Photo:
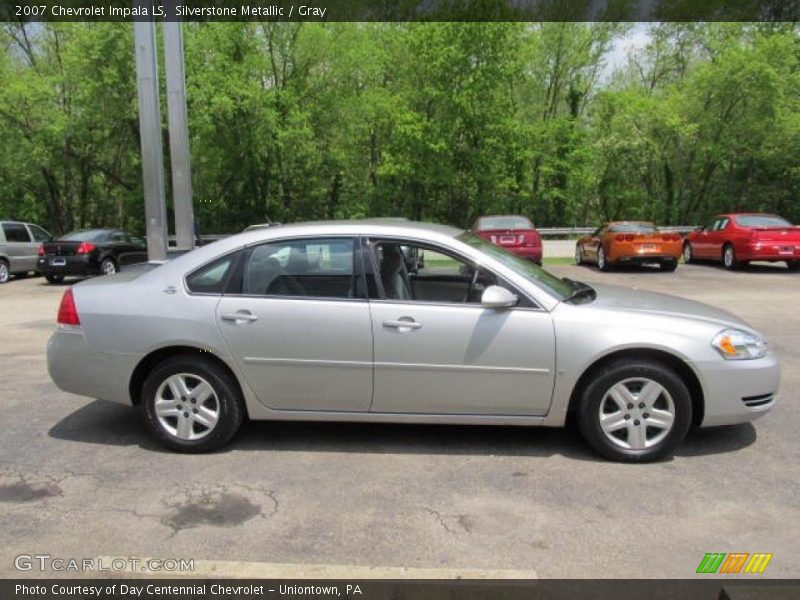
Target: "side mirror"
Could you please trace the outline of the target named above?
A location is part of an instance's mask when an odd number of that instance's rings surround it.
[[[481,297],[481,305],[488,308],[509,308],[515,306],[519,300],[518,296],[506,289],[497,285],[493,285],[486,288]]]

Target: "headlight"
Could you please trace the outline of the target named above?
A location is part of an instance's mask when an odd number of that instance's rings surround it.
[[[766,343],[759,337],[743,331],[735,329],[727,329],[722,331],[714,337],[711,343],[714,348],[720,353],[722,357],[728,360],[742,360],[762,358],[766,355]]]

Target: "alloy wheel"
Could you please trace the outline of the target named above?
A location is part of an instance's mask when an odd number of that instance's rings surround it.
[[[598,417],[602,431],[608,440],[622,448],[632,450],[643,450],[654,446],[663,440],[673,428],[676,414],[673,398],[664,386],[651,379],[638,377],[625,379],[613,385],[605,394],[600,404]]]
[[[158,423],[167,433],[181,440],[192,441],[202,439],[213,431],[220,419],[220,403],[214,388],[204,379],[195,374],[179,373],[169,377],[161,383],[156,393],[154,408]]]
[[[724,251],[724,256],[723,258],[725,267],[730,269],[733,265],[734,259],[733,250],[731,246],[727,246]]]
[[[575,261],[576,265],[581,265],[583,262],[583,255],[582,250],[579,245],[578,247],[576,244],[575,257]]]
[[[598,250],[597,259],[597,265],[600,270],[605,270],[606,266],[606,259],[604,250],[601,246]]]
[[[684,246],[683,254],[684,262],[688,264],[692,261],[692,252],[691,245],[687,242]]]
[[[9,272],[8,267],[4,261],[0,261],[0,284],[8,282],[9,277]]]
[[[105,275],[109,275],[116,274],[117,270],[116,266],[113,261],[107,259],[102,262],[102,270]]]

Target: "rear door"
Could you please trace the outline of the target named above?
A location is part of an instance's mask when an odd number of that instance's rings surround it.
[[[291,410],[359,412],[368,410],[372,397],[372,333],[370,311],[360,274],[361,256],[356,250],[357,240],[351,237],[327,237],[282,240],[256,245],[245,254],[239,281],[234,282],[231,292],[224,295],[217,308],[217,322],[230,351],[260,402],[273,409]]]
[[[2,226],[6,240],[6,246],[5,250],[10,262],[9,269],[11,273],[32,271],[36,269],[37,256],[37,246],[34,242],[26,226],[22,223],[3,223]]]
[[[712,221],[705,226],[702,230],[698,232],[696,236],[692,241],[692,249],[693,255],[697,258],[702,258],[707,259],[712,257],[713,245],[712,246],[713,238],[712,236],[722,217],[715,217]]]
[[[113,231],[109,236],[108,241],[108,245],[112,251],[119,266],[123,266],[142,262],[146,261],[147,257],[145,249],[141,246],[133,242],[129,234],[122,231]]]

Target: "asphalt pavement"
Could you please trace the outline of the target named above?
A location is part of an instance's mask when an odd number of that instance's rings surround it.
[[[356,568],[372,577],[423,576],[596,577],[691,577],[706,552],[769,552],[775,555],[762,577],[799,577],[800,469],[798,400],[800,396],[800,276],[779,267],[757,265],[738,273],[711,266],[681,265],[674,274],[641,268],[602,274],[592,267],[552,266],[552,272],[585,282],[602,281],[685,296],[733,311],[764,333],[783,364],[783,381],[779,403],[769,415],[751,424],[694,432],[673,458],[650,465],[625,465],[602,461],[589,451],[573,427],[563,430],[496,427],[274,423],[247,423],[226,452],[191,457],[163,451],[149,439],[137,410],[58,391],[47,376],[44,351],[65,285],[48,285],[43,278],[15,279],[0,287],[0,577],[39,575],[36,569],[18,572],[14,559],[21,554],[80,559],[96,557],[194,559],[196,575],[341,576]]]

